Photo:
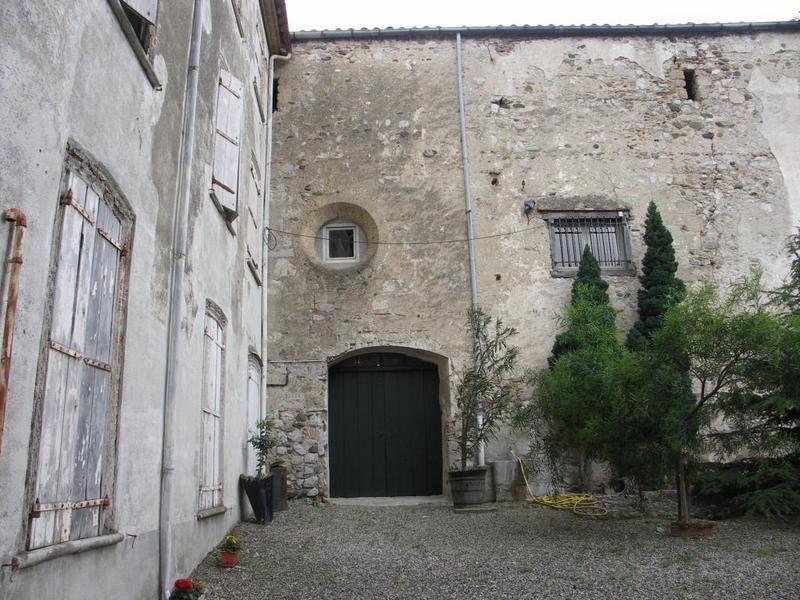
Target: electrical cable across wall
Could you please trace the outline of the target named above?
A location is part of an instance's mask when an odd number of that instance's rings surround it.
[[[534,226],[521,229],[509,231],[491,235],[481,236],[476,236],[472,238],[464,238],[441,240],[419,241],[400,241],[396,242],[386,241],[381,241],[357,240],[353,243],[363,244],[386,245],[430,245],[460,243],[466,243],[472,240],[481,240],[504,237],[518,234],[533,230]],[[328,237],[322,236],[303,234],[266,227],[266,230],[270,241],[276,238],[274,234],[284,235],[325,241],[329,241]]]

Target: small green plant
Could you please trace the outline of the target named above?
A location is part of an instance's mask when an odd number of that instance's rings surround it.
[[[609,550],[609,554],[615,555],[617,556],[625,554],[626,550],[625,546],[622,544],[617,544]]]
[[[642,263],[642,272],[640,276],[641,288],[638,293],[638,305],[639,319],[630,330],[627,341],[627,347],[632,350],[642,350],[650,340],[653,334],[659,327],[668,308],[682,299],[686,291],[684,283],[676,275],[678,264],[675,258],[672,236],[664,224],[655,203],[651,201],[648,207],[645,228],[644,239],[646,250]]]
[[[234,535],[227,535],[220,546],[220,550],[231,552],[237,552],[240,548],[240,542],[238,538]]]
[[[757,548],[754,552],[755,557],[759,559],[763,559],[772,557],[785,552],[786,550],[785,548],[778,546],[765,546],[767,547]]]
[[[680,565],[685,566],[693,563],[697,561],[697,555],[691,552],[687,552],[685,553],[676,555],[672,554],[665,556],[662,562],[662,566],[665,568],[669,568],[673,566]]]
[[[518,333],[514,328],[505,326],[500,318],[496,319],[492,328],[492,319],[479,308],[473,308],[468,311],[468,323],[475,345],[476,365],[465,372],[458,381],[456,394],[461,423],[458,444],[460,452],[460,469],[465,472],[469,458],[473,459],[480,444],[493,436],[496,430],[515,398],[515,389],[504,380],[514,370],[519,348],[509,345],[509,339]],[[482,425],[478,426],[478,417],[481,413],[483,417]]]
[[[200,598],[205,588],[205,584],[201,580],[184,578],[175,580],[172,590],[169,597],[170,600],[196,600]]]
[[[571,305],[590,303],[597,305],[602,312],[598,324],[610,325],[613,329],[615,321],[615,312],[611,306],[607,291],[608,283],[601,277],[601,269],[588,244],[583,251],[577,274],[573,282],[571,296]],[[552,368],[559,358],[565,354],[584,347],[592,342],[591,337],[587,335],[586,322],[574,322],[564,318],[566,329],[557,335],[548,363]]]
[[[275,432],[275,424],[273,420],[269,418],[259,420],[256,424],[256,431],[248,439],[249,444],[255,449],[257,465],[257,477],[265,476],[269,451],[278,445],[278,441]]]

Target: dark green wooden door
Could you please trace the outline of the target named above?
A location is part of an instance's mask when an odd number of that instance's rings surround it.
[[[435,365],[402,355],[381,353],[360,356],[331,367],[329,382],[329,457],[332,497],[368,497],[438,495],[442,493],[442,454],[441,413],[438,401],[438,375]]]

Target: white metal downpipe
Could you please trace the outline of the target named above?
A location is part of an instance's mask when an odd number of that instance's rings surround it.
[[[262,419],[267,413],[267,394],[268,346],[267,295],[268,259],[269,247],[268,234],[271,194],[272,138],[273,125],[274,79],[275,60],[287,61],[292,57],[291,53],[284,56],[274,54],[270,55],[268,62],[268,91],[266,111],[267,117],[266,152],[264,175],[262,217],[261,288],[261,358],[262,362],[261,377],[261,415]]]
[[[159,509],[159,593],[161,598],[166,599],[170,592],[170,564],[172,551],[171,522],[172,496],[175,447],[174,427],[176,411],[181,325],[185,311],[184,292],[185,268],[187,249],[189,209],[191,197],[191,180],[194,146],[204,0],[194,0],[192,28],[190,43],[182,137],[181,158],[175,216],[172,273],[169,306],[167,361],[163,415],[161,482]]]
[[[470,284],[471,288],[471,307],[474,309],[478,308],[477,280],[472,209],[472,202],[470,182],[470,168],[467,138],[463,77],[461,33],[457,33],[456,38],[457,72],[460,120],[460,127],[463,167],[463,173],[465,197],[465,209],[467,228]],[[481,356],[477,335],[473,331],[473,351],[476,369],[480,367]],[[485,466],[485,444],[481,441],[478,446],[478,454],[477,458],[478,466]],[[477,423],[479,430],[483,424],[483,402],[481,397],[479,404]]]

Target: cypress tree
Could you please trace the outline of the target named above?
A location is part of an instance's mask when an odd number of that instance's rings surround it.
[[[592,303],[607,305],[608,309],[604,315],[604,320],[614,323],[615,315],[610,303],[607,291],[608,283],[602,278],[600,267],[587,244],[583,252],[576,277],[573,282],[571,300],[573,306],[581,299]],[[574,326],[570,325],[567,330],[557,335],[551,355],[548,360],[551,368],[560,356],[568,352],[578,349],[581,345],[579,332],[574,331]]]
[[[644,238],[646,250],[642,265],[641,288],[638,293],[638,306],[639,318],[629,333],[626,345],[633,350],[641,350],[646,346],[653,333],[660,325],[667,309],[685,294],[685,285],[676,275],[678,265],[672,243],[673,239],[669,231],[664,225],[660,214],[654,202],[650,201],[647,213]]]

